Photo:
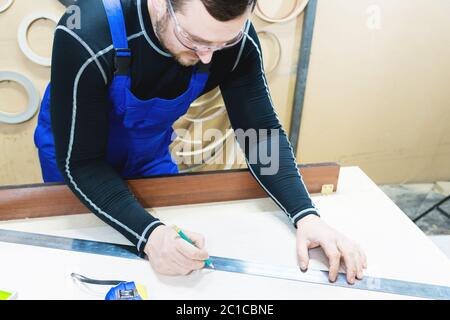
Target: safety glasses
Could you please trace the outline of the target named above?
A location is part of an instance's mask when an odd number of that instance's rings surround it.
[[[176,16],[174,9],[172,5],[171,0],[167,0],[168,9],[173,20],[175,25],[174,30],[175,35],[179,42],[185,47],[196,52],[212,52],[221,50],[227,48],[231,47],[237,44],[243,39],[245,32],[245,27],[247,23],[244,24],[244,27],[238,35],[233,39],[227,42],[219,44],[212,45],[199,42],[192,39],[188,32],[185,31],[181,26]]]

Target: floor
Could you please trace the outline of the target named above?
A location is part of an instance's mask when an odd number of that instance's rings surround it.
[[[387,195],[412,219],[413,219],[449,195],[450,195],[449,182],[438,182],[440,183],[420,184],[386,185],[379,186],[383,191]],[[418,227],[434,241],[450,259],[450,219],[445,216],[435,209],[416,223]],[[450,213],[450,200],[440,207],[445,211]]]

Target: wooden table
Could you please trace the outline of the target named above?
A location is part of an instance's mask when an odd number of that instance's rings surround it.
[[[148,288],[150,299],[346,299],[402,299],[408,297],[322,285],[311,284],[215,271],[203,270],[186,277],[167,277],[156,275],[146,261],[133,260],[12,244],[0,243],[0,258],[2,266],[0,274],[0,287],[18,290],[19,299],[103,299],[107,289],[93,286],[85,287],[72,281],[69,275],[73,272],[99,279],[118,279],[140,282]],[[331,195],[312,194],[313,199],[319,209],[324,220],[361,244],[367,253],[369,266],[366,275],[410,281],[450,286],[450,261],[426,236],[377,186],[359,167],[345,167],[340,170],[337,192]],[[261,262],[273,265],[296,266],[295,230],[290,221],[269,198],[254,199],[154,208],[148,210],[167,224],[173,224],[206,235],[208,253],[214,255]],[[1,228],[101,241],[130,244],[123,236],[91,214],[65,216],[0,222]],[[311,250],[311,269],[326,269],[327,265],[325,257],[320,249]]]

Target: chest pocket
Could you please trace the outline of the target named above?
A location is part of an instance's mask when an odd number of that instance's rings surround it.
[[[172,126],[174,122],[186,113],[190,105],[193,94],[192,90],[188,89],[184,94],[172,100],[168,100],[157,98],[152,99],[149,101],[143,101],[134,96],[129,89],[126,89],[125,95],[126,107],[124,111],[123,123],[126,128],[131,129],[133,128],[138,129],[152,128],[159,129],[166,129]]]

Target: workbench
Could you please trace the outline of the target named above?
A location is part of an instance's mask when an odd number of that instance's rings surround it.
[[[18,299],[103,299],[108,288],[82,285],[72,280],[70,274],[74,272],[96,279],[121,279],[141,283],[147,287],[150,299],[276,299],[409,299],[409,297],[352,289],[209,270],[201,270],[184,277],[168,277],[155,274],[148,261],[127,259],[0,242],[0,258],[1,262],[0,287],[18,291]],[[433,243],[381,190],[359,167],[344,167],[340,169],[337,191],[331,195],[311,194],[313,200],[326,222],[357,242],[364,248],[368,258],[368,268],[364,274],[371,276],[440,285],[450,287],[450,261]],[[287,217],[270,198],[253,199],[152,208],[148,210],[168,225],[175,224],[181,228],[203,234],[206,238],[206,247],[210,255],[234,258],[281,266],[297,266],[295,228]],[[0,223],[0,228],[122,244],[131,244],[123,236],[91,213],[74,215],[5,221]],[[321,249],[310,250],[310,269],[327,269],[327,261]]]

